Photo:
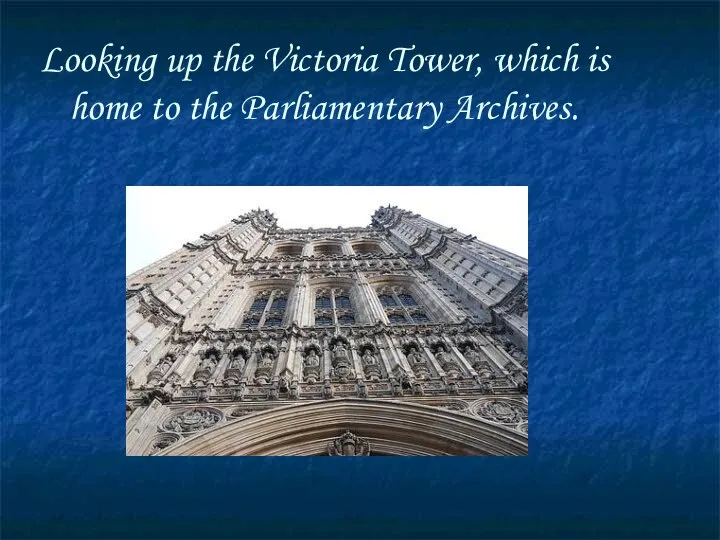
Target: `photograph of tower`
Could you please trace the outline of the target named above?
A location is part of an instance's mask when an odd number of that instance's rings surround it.
[[[410,210],[386,205],[376,210],[365,227],[302,229],[284,229],[270,209],[251,210],[126,278],[126,453],[138,456],[355,456],[528,455],[528,260],[454,229],[451,223],[437,224]]]

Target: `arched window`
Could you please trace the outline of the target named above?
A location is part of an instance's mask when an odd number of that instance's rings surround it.
[[[351,325],[355,324],[355,321],[354,316],[346,314],[338,317],[338,321],[339,325],[343,326],[344,325]]]
[[[281,318],[274,316],[275,317],[270,317],[265,320],[264,328],[265,327],[280,327],[282,324],[282,318]]]
[[[378,244],[371,242],[360,242],[352,245],[353,249],[356,254],[381,254],[383,253]]]
[[[418,313],[412,313],[411,315],[414,323],[418,324],[422,324],[430,322],[428,318],[424,313],[420,312]]]
[[[287,305],[287,291],[281,290],[275,290],[271,291],[263,291],[257,294],[240,324],[241,328],[245,328],[249,329],[267,327],[281,327]]]
[[[267,298],[259,298],[255,300],[251,306],[249,311],[254,312],[263,312],[266,306],[267,302]]]
[[[330,326],[335,324],[342,325],[351,325],[355,324],[355,316],[351,300],[349,294],[344,289],[324,289],[316,292],[315,307],[315,324],[318,326]]]
[[[286,256],[301,257],[303,249],[302,245],[296,244],[280,246],[274,250],[273,257],[277,258]]]
[[[390,314],[389,313],[388,318],[391,324],[407,324],[408,322],[404,314],[396,313],[398,314]]]
[[[337,244],[320,244],[314,246],[314,254],[319,255],[341,255],[343,254],[341,246]]]
[[[241,323],[241,327],[247,329],[257,328],[259,323],[260,319],[259,317],[245,317]]]
[[[347,296],[336,296],[335,299],[336,307],[340,309],[350,309],[351,307],[350,298]]]
[[[316,310],[325,310],[332,309],[332,300],[330,296],[321,296],[316,298]]]
[[[379,300],[384,308],[389,320],[390,324],[424,324],[432,322],[425,312],[424,307],[404,288],[400,286],[386,286],[377,291]]]
[[[333,322],[331,318],[327,316],[320,316],[315,318],[315,324],[318,326],[332,326]]]

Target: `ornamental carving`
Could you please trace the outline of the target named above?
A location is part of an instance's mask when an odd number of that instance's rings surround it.
[[[504,306],[508,313],[516,315],[520,317],[527,315],[528,311],[528,300],[527,277],[524,277],[520,283],[519,283],[515,293],[510,296],[507,300],[503,301]]]
[[[303,377],[305,381],[310,384],[314,384],[321,379],[321,361],[315,346],[310,346],[305,354],[303,361]]]
[[[458,412],[467,410],[467,405],[465,402],[458,400],[449,401],[441,402],[435,405],[436,407],[450,411]]]
[[[378,360],[376,356],[369,347],[364,350],[361,359],[363,369],[366,379],[377,382],[382,378],[382,374]]]
[[[492,421],[504,424],[517,424],[527,418],[527,410],[513,402],[505,400],[489,400],[477,403],[474,408],[474,411],[477,415]]]
[[[446,351],[445,347],[441,345],[436,350],[435,357],[438,362],[449,378],[454,379],[461,378],[462,374],[461,368],[454,358]]]
[[[158,453],[167,448],[181,439],[179,435],[169,433],[165,433],[156,437],[151,444],[148,451],[148,455],[152,456]]]
[[[168,355],[161,359],[161,360],[158,364],[148,375],[148,380],[147,382],[149,386],[153,386],[159,384],[164,376],[169,370],[175,361],[175,357],[171,355]]]
[[[236,418],[242,418],[251,414],[257,413],[268,409],[260,408],[253,408],[255,409],[247,408],[235,408],[231,413],[231,417]]]
[[[237,383],[241,380],[246,364],[247,359],[249,356],[249,351],[243,348],[239,348],[230,353],[230,362],[226,371],[225,377],[226,383]]]
[[[325,399],[330,399],[334,397],[334,389],[332,385],[331,385],[329,381],[326,381],[323,386],[322,389],[322,397]]]
[[[276,358],[275,349],[270,346],[265,347],[259,354],[258,364],[254,375],[254,379],[257,384],[267,384],[272,376]]]
[[[350,430],[346,430],[346,432],[340,437],[332,441],[328,445],[328,456],[370,456],[370,445],[368,441],[353,434]]]
[[[217,349],[211,348],[204,353],[201,359],[199,367],[196,371],[193,379],[195,383],[206,384],[212,375],[212,374],[219,362],[220,354]]]
[[[463,355],[477,373],[482,378],[488,378],[492,376],[494,372],[489,362],[483,358],[481,356],[474,348],[472,344],[468,343],[463,345],[461,350]]]
[[[330,374],[332,378],[337,378],[340,383],[345,383],[349,380],[355,379],[355,373],[353,369],[346,345],[343,340],[338,339],[332,347],[332,368]]]
[[[415,345],[411,345],[407,354],[407,359],[416,377],[420,379],[426,379],[430,378],[430,372],[425,359],[418,351],[417,347]]]
[[[164,422],[163,428],[168,431],[185,434],[200,431],[212,427],[222,420],[222,414],[217,410],[206,408],[195,408],[195,409],[184,411],[173,416]]]

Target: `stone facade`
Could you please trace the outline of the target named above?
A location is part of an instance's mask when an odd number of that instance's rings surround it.
[[[269,211],[255,210],[127,277],[126,387],[127,455],[522,455],[527,453],[527,347],[528,341],[527,260],[395,206],[377,209],[368,228],[282,229]]]

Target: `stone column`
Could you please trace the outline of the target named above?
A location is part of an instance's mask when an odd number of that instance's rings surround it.
[[[307,314],[307,308],[309,292],[307,272],[301,271],[292,293],[292,302],[289,302],[288,307],[289,316],[288,320],[290,324],[294,323],[300,326],[307,326],[309,323],[309,318]]]
[[[138,456],[143,455],[148,448],[152,441],[158,434],[157,427],[170,410],[161,404],[156,398],[147,408],[135,410],[126,423],[126,455],[131,456]]]
[[[181,385],[185,385],[191,381],[199,362],[198,353],[208,345],[199,340],[195,342],[190,350],[180,362],[176,362],[172,369],[168,373],[165,380],[172,380],[173,376],[177,377],[178,381]]]
[[[231,360],[230,357],[231,349],[226,349],[221,355],[219,362],[215,369],[215,371],[212,375],[208,381],[208,384],[216,384],[224,380],[226,372]]]
[[[447,375],[439,362],[429,348],[427,343],[423,338],[419,339],[421,348],[420,347],[420,352],[426,359],[428,363],[438,375],[440,377],[444,377]],[[431,377],[432,375],[432,369],[431,371]]]
[[[360,299],[362,300],[362,305],[367,310],[366,314],[369,324],[376,324],[378,321],[389,325],[389,321],[382,305],[376,293],[362,272],[358,269],[355,270],[357,278],[357,287]]]
[[[302,361],[298,352],[298,340],[296,336],[292,335],[289,341],[287,362],[286,366],[288,370],[292,372],[292,380],[299,380],[302,373]]]
[[[362,378],[364,381],[365,377],[362,362],[359,356],[355,340],[351,338],[350,340],[350,348],[349,353],[353,363],[354,368],[357,378]]]
[[[400,366],[411,375],[414,375],[412,368],[404,354],[402,353],[400,345],[394,336],[386,336],[386,340],[388,344],[389,355],[393,360],[388,373],[391,373],[395,366]]]
[[[475,372],[471,365],[468,363],[464,356],[457,347],[447,336],[443,336],[443,340],[450,352],[448,353],[454,357],[461,369],[464,375],[471,374],[475,374]]]
[[[322,371],[324,380],[330,378],[330,372],[332,365],[332,351],[328,348],[328,344],[324,342],[323,347],[323,362]]]
[[[250,278],[244,276],[236,289],[232,293],[230,297],[223,303],[222,307],[214,318],[211,323],[215,328],[222,329],[233,328],[239,324],[242,313],[242,309],[247,298],[248,290],[247,292],[246,284]]]
[[[170,334],[173,326],[163,323],[157,327],[138,345],[131,350],[126,357],[126,376],[131,376],[136,369],[141,367],[143,360],[148,359],[152,362],[157,355],[156,352],[160,348],[162,343]]]
[[[429,279],[416,270],[411,271],[415,278],[415,283],[421,296],[417,301],[424,305],[441,321],[445,321],[459,323],[467,316],[445,296],[439,293],[431,283]]]
[[[290,349],[288,340],[286,337],[282,337],[277,340],[277,348],[278,352],[273,373],[272,380],[277,380],[280,376],[283,370],[287,367],[290,357]]]

